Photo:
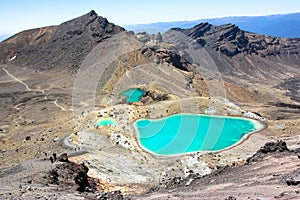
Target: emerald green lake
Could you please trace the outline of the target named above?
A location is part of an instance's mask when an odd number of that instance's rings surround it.
[[[178,154],[201,151],[215,151],[224,149],[238,143],[245,135],[255,131],[259,131],[264,127],[263,124],[258,121],[244,118],[240,118],[217,116],[211,116],[196,114],[177,114],[165,118],[153,120],[145,119],[136,120],[135,124],[138,134],[138,139],[142,147],[151,152],[162,155],[169,155]]]
[[[109,125],[114,126],[117,124],[116,120],[112,118],[105,118],[98,120],[96,124],[96,126],[105,126]]]
[[[137,102],[139,102],[140,101],[142,96],[144,95],[145,91],[139,88],[131,88],[129,89],[124,91],[120,93],[121,95],[126,96],[126,101],[130,103]]]

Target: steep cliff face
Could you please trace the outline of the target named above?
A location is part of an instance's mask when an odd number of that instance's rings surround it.
[[[206,23],[202,23],[190,29],[185,29],[175,28],[170,30],[168,34],[175,31],[182,33],[197,43],[197,48],[201,48],[208,53],[211,63],[216,65],[222,74],[240,78],[250,79],[253,78],[261,80],[280,79],[287,78],[291,75],[299,75],[300,54],[300,39],[290,39],[273,37],[246,32],[231,24],[216,26]],[[203,56],[199,55],[201,60],[208,59]],[[210,68],[207,66],[197,63],[203,67]],[[184,49],[185,47],[179,45],[180,49]]]
[[[251,54],[259,55],[263,57],[273,56],[280,55],[298,55],[300,46],[300,39],[290,39],[273,37],[269,36],[246,32],[240,29],[236,25],[230,24],[219,26],[214,26],[210,24],[206,23],[202,23],[190,29],[172,29],[175,30],[181,31],[197,41],[201,46],[207,46],[231,58],[240,54],[253,55]]]
[[[98,43],[120,32],[124,31],[124,29],[111,23],[105,18],[99,16],[93,11],[92,11],[82,16],[66,22],[58,26],[48,27],[26,31],[20,33],[0,43],[0,58],[2,64],[7,63],[10,59],[16,55],[16,59],[12,61],[15,64],[41,70],[58,69],[62,68],[64,69],[68,68],[73,70],[77,69],[81,62],[90,50]]]

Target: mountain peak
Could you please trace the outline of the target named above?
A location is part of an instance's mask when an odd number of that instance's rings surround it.
[[[26,65],[43,70],[62,67],[63,68],[67,67],[71,69],[77,69],[84,58],[95,45],[100,42],[125,30],[121,27],[109,22],[105,17],[98,16],[96,12],[93,10],[83,15],[65,22],[51,29],[47,28],[42,32],[39,29],[31,31],[26,40],[22,39],[25,33],[20,33],[14,36],[14,43],[8,46],[7,43],[12,43],[12,41],[7,41],[3,43],[3,47],[0,45],[5,51],[0,50],[0,63],[5,63],[18,52],[18,59],[14,60],[15,63]],[[63,54],[65,56],[59,56]]]
[[[88,14],[91,16],[98,16],[96,12],[93,10],[91,10]]]

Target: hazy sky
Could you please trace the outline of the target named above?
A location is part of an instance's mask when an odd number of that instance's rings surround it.
[[[0,35],[16,33],[23,30],[50,25],[57,25],[67,20],[83,15],[91,10],[95,10],[97,14],[106,17],[110,21],[119,25],[125,25],[141,23],[146,23],[162,21],[174,21],[191,20],[229,16],[252,16],[289,13],[300,12],[300,0],[207,0],[116,0],[1,0],[0,5]]]

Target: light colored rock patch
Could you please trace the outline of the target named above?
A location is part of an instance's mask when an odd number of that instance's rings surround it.
[[[211,173],[212,171],[212,170],[205,161],[201,160],[198,154],[194,154],[194,155],[189,156],[186,158],[181,160],[182,163],[184,167],[184,173],[186,177],[193,171],[193,173],[197,173],[200,175],[206,175]]]
[[[227,108],[226,109],[229,113],[231,115],[235,115],[233,116],[239,115],[239,111],[235,109]]]
[[[125,148],[126,149],[130,149],[130,146],[128,142],[128,137],[127,139],[124,135],[120,134],[114,132],[114,133],[111,134],[110,138],[111,142],[112,142],[117,145],[119,145]]]
[[[217,114],[217,110],[213,107],[209,107],[205,110],[205,114],[212,115]]]

